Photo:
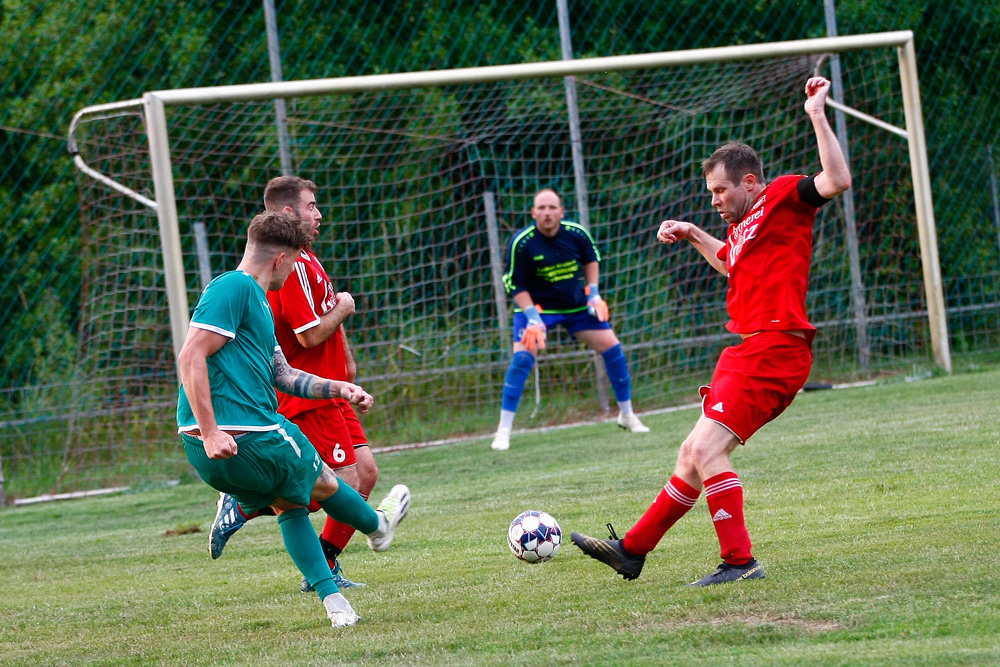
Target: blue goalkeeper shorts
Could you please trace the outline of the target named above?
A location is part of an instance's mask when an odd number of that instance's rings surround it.
[[[543,322],[548,330],[559,325],[564,326],[571,335],[579,331],[590,330],[600,330],[611,329],[610,322],[602,322],[585,310],[567,313],[555,313],[549,314],[544,311],[540,314]],[[513,342],[520,342],[527,326],[527,318],[523,312],[515,312],[513,322]]]

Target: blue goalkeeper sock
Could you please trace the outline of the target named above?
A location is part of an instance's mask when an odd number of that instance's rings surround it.
[[[626,359],[620,343],[602,353],[608,377],[613,389],[617,402],[621,403],[631,400],[630,377]]]
[[[505,378],[502,397],[502,410],[516,412],[527,380],[535,361],[534,357],[526,351],[518,351],[514,356]]]
[[[321,507],[327,514],[340,523],[346,524],[367,535],[377,530],[379,526],[378,514],[374,511],[357,491],[341,480],[337,491],[327,499],[318,501]]]
[[[280,513],[277,519],[287,551],[295,564],[322,600],[327,596],[339,592],[317,536],[313,529],[307,508],[297,508]]]

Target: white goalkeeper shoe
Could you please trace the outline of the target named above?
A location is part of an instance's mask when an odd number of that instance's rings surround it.
[[[323,603],[333,627],[342,627],[351,626],[357,623],[360,619],[347,600],[340,592],[326,596],[323,600]]]
[[[402,484],[396,484],[390,491],[384,499],[380,502],[375,511],[379,516],[379,527],[367,537],[368,546],[372,551],[379,552],[387,550],[392,542],[399,523],[407,513],[410,502],[410,492],[407,486]]]
[[[634,433],[647,433],[651,430],[641,422],[635,413],[631,413],[625,414],[619,413],[617,420],[617,424],[622,428]]]
[[[492,450],[503,451],[510,449],[510,441],[511,429],[500,427],[497,431],[491,445]]]

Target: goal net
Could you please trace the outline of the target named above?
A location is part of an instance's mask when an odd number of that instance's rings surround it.
[[[539,78],[287,98],[293,172],[316,182],[324,220],[316,247],[338,289],[352,292],[359,307],[346,325],[362,383],[377,401],[365,424],[375,445],[385,445],[488,432],[495,426],[511,343],[509,299],[497,291],[496,265],[513,233],[530,223],[531,195],[542,186],[561,191],[569,220],[588,209],[590,230],[602,254],[601,287],[630,364],[634,403],[640,412],[694,401],[722,348],[735,342],[724,330],[726,282],[687,244],[670,248],[655,242],[656,226],[665,218],[687,219],[721,238],[726,226],[710,205],[699,163],[724,141],[739,140],[758,148],[769,179],[784,173],[815,173],[820,169],[814,133],[803,109],[805,80],[824,65],[820,53],[582,75],[575,78],[588,201],[577,201],[564,79]],[[849,380],[926,362],[930,344],[907,139],[848,116],[847,135],[853,178],[854,222],[846,222],[844,196],[824,207],[817,218],[808,310],[817,328],[813,382]],[[131,407],[164,424],[160,435],[171,441],[176,379],[157,215],[149,207],[87,176],[80,176],[86,262],[79,359],[94,389],[90,407]],[[186,295],[192,309],[206,277],[235,267],[241,257],[247,223],[262,207],[263,185],[282,171],[273,102],[268,100],[168,106],[166,114]],[[594,354],[561,332],[555,334],[525,392],[516,428],[600,417]],[[80,157],[92,168],[153,200],[149,144],[141,108],[83,117],[75,133]],[[845,104],[895,126],[906,126],[896,48],[869,48],[842,53]],[[135,436],[126,427],[112,437],[123,447]],[[848,227],[856,229],[857,249],[852,263]]]

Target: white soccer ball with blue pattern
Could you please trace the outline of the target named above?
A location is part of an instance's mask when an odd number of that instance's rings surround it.
[[[529,510],[520,514],[512,521],[508,530],[508,545],[514,556],[523,561],[530,563],[540,563],[552,559],[557,553],[561,544],[561,529],[555,518],[546,512],[538,510]]]

